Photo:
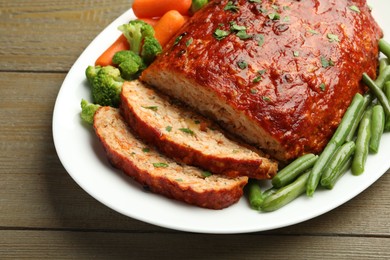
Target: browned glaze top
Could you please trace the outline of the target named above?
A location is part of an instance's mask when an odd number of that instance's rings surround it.
[[[212,89],[222,98],[254,120],[286,147],[292,157],[307,152],[319,152],[333,133],[354,94],[365,90],[359,83],[363,71],[374,77],[378,54],[377,41],[381,36],[381,31],[374,21],[364,0],[294,0],[256,1],[242,0],[236,1],[218,0],[212,2],[190,20],[177,37],[171,41],[162,57],[164,64],[178,73],[182,73],[204,86]]]

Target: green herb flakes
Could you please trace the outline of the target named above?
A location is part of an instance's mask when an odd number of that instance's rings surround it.
[[[323,68],[327,68],[331,66],[334,66],[334,62],[330,59],[329,60],[322,56],[321,55],[320,61]]]
[[[226,11],[238,12],[239,8],[239,7],[234,4],[233,1],[229,1],[224,8],[225,12]]]
[[[191,38],[190,38],[186,41],[186,45],[187,47],[192,44],[193,40],[192,36]]]
[[[259,47],[262,47],[264,43],[264,35],[262,34],[257,34],[255,35],[255,39],[257,42]]]
[[[144,148],[141,150],[145,153],[151,152],[150,151],[150,149],[148,148]]]
[[[239,61],[238,60],[237,64],[240,69],[242,69],[242,70],[247,68],[248,66],[247,62],[243,60]]]
[[[310,29],[307,31],[313,35],[315,35],[319,34],[319,32],[315,30],[311,29]]]
[[[156,111],[158,110],[158,106],[142,106],[143,108],[151,110]]]
[[[157,163],[153,163],[153,166],[156,168],[165,168],[169,167],[169,165],[165,163],[159,162]]]
[[[293,51],[293,56],[295,57],[299,57],[299,53],[300,55],[299,51]]]
[[[253,3],[262,3],[262,1],[260,0],[248,0],[248,2]]]
[[[320,87],[321,91],[325,91],[326,90],[326,86],[325,83],[321,83],[319,87]]]
[[[188,128],[179,128],[179,130],[185,133],[192,135],[194,135],[194,132]]]
[[[329,40],[329,42],[340,42],[340,41],[337,35],[329,33],[328,32],[327,37]]]
[[[355,12],[360,13],[360,9],[355,5],[351,5],[353,6],[349,6],[349,9]]]
[[[203,170],[202,175],[204,178],[209,177],[213,174],[212,173],[208,171],[204,171]]]
[[[263,96],[262,99],[267,102],[270,102],[271,100],[269,97],[265,96]]]
[[[279,20],[280,18],[280,14],[275,12],[268,15],[268,17],[272,20]]]
[[[251,94],[257,94],[258,92],[258,90],[254,88],[253,88],[250,90]],[[260,76],[256,78],[252,81],[256,83],[257,82],[258,82],[262,79],[261,78]],[[260,80],[257,81],[255,82],[255,80],[260,77]]]
[[[172,130],[172,126],[168,126],[165,128],[167,132],[171,132]]]
[[[228,31],[222,30],[220,29],[216,29],[213,34],[214,38],[218,39],[216,40],[221,40],[228,36],[231,33]]]

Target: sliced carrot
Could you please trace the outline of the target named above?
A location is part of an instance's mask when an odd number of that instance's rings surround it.
[[[150,18],[161,17],[167,12],[171,10],[175,10],[184,15],[188,15],[192,2],[192,0],[135,0],[132,6],[134,14],[139,18]]]
[[[158,22],[154,27],[155,33],[155,37],[163,47],[164,47],[169,40],[173,37],[184,24],[187,20],[187,18],[179,13],[179,12],[175,10],[171,10],[164,14]]]
[[[158,19],[146,18],[138,18],[138,19],[143,21],[154,27],[157,23],[158,21]]]
[[[125,36],[122,34],[106,51],[101,54],[95,62],[95,65],[106,66],[111,65],[115,65],[112,63],[112,59],[116,52],[123,50],[128,50],[129,48],[129,44]]]

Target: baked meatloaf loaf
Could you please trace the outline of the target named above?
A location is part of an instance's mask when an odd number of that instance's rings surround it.
[[[190,165],[196,166],[209,171],[215,174],[219,174],[231,177],[244,176],[257,179],[270,179],[276,174],[278,166],[276,162],[267,158],[263,153],[240,142],[227,138],[221,129],[213,122],[185,107],[174,100],[150,88],[139,81],[135,80],[130,82],[125,82],[122,88],[121,97],[121,112],[128,124],[133,130],[142,140],[155,146],[164,154],[180,162]]]
[[[373,18],[365,0],[291,0],[257,1],[239,0],[235,1],[221,0],[214,0],[194,15],[164,49],[164,51],[150,67],[143,72],[141,79],[150,84],[190,105],[204,114],[218,121],[231,132],[260,147],[279,160],[288,160],[308,152],[319,153],[333,134],[355,93],[365,91],[364,86],[360,82],[363,71],[375,78],[378,55],[377,41],[382,37],[382,32]]]
[[[170,159],[162,155],[152,148],[146,145],[132,134],[128,126],[120,114],[119,110],[111,107],[100,107],[94,116],[94,128],[97,135],[105,150],[111,164],[124,172],[144,186],[156,193],[197,206],[214,209],[221,209],[229,206],[239,200],[243,193],[243,188],[248,181],[247,177],[230,178],[217,175],[211,175],[197,168],[185,165],[181,165]]]

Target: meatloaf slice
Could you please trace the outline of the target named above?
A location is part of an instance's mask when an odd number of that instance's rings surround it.
[[[197,166],[216,174],[226,175],[230,177],[245,176],[258,179],[270,179],[276,174],[277,168],[277,163],[265,157],[260,151],[256,151],[241,143],[228,139],[218,127],[209,120],[182,106],[173,100],[162,94],[155,91],[139,81],[124,82],[121,94],[121,111],[128,124],[141,139],[157,147],[161,152],[177,161],[190,165]]]
[[[374,20],[365,0],[307,0],[303,1],[281,0],[274,1],[222,0],[213,0],[190,19],[164,49],[163,53],[141,74],[141,80],[186,103],[219,121],[231,132],[264,149],[270,154],[281,160],[289,160],[305,153],[319,153],[333,134],[355,93],[366,91],[360,82],[363,71],[375,78],[378,55],[378,39],[382,36],[382,32]]]
[[[248,181],[247,177],[230,178],[217,175],[211,175],[207,174],[202,170],[191,166],[181,165],[162,155],[136,138],[134,136],[120,114],[119,110],[111,107],[102,107],[95,113],[94,120],[94,128],[97,135],[105,150],[109,160],[113,166],[118,168],[141,184],[147,187],[152,191],[174,199],[198,206],[213,209],[221,209],[229,206],[238,201],[243,193],[243,188]]]

